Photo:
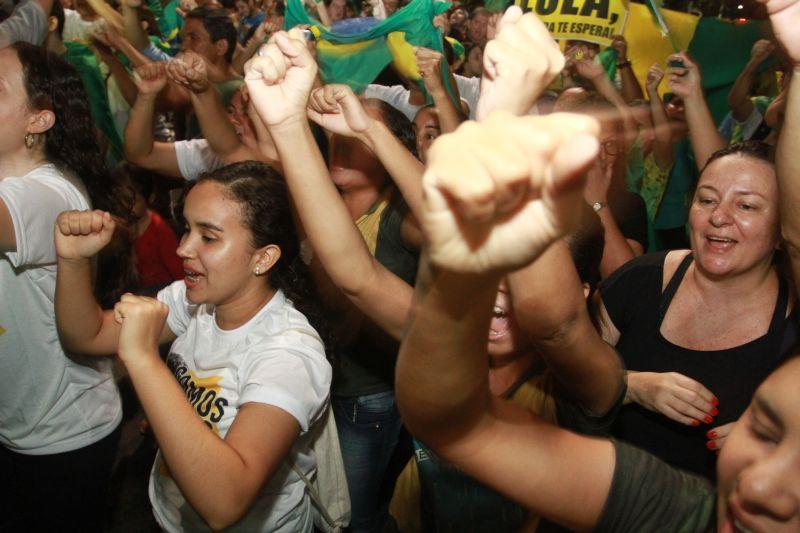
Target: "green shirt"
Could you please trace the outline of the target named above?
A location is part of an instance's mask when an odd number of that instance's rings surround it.
[[[652,455],[626,443],[614,441],[616,462],[612,483],[604,509],[595,530],[599,532],[649,532],[653,531],[683,533],[716,532],[716,491],[705,479],[674,468]]]

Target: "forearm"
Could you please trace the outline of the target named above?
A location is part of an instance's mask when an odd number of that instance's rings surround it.
[[[439,90],[431,91],[431,95],[434,101],[434,104],[438,112],[439,123],[442,134],[449,133],[456,130],[461,123],[465,120],[464,116],[456,106],[451,97],[442,86]]]
[[[123,26],[124,36],[138,51],[147,46],[148,40],[146,35],[139,22],[138,9],[127,6],[123,1],[122,6]]]
[[[750,91],[755,80],[756,72],[760,62],[755,62],[751,60],[744,68],[735,81],[728,95],[727,101],[732,113],[734,119],[741,122],[747,119],[753,108],[753,105],[750,99]]]
[[[620,75],[621,85],[621,92],[625,102],[629,103],[634,101],[643,99],[644,95],[641,87],[635,75],[631,66],[627,65],[622,68],[618,69]]]
[[[650,105],[651,114],[653,118],[654,135],[655,136],[653,150],[656,162],[662,170],[668,169],[673,163],[674,157],[671,127],[662,101],[655,88],[648,88],[648,94]]]
[[[621,117],[626,134],[626,150],[632,135],[635,136],[637,128],[635,119],[626,102],[608,78],[607,76],[603,75],[592,80],[592,82],[598,92],[615,106]]]
[[[293,202],[307,236],[318,258],[333,282],[350,300],[394,337],[399,339],[411,304],[411,289],[401,280],[387,271],[373,258],[330,178],[326,167],[307,122],[301,122],[289,127],[271,131]]]
[[[153,124],[157,94],[139,94],[130,110],[128,121],[125,128],[123,145],[126,158],[135,164],[147,168],[146,159],[152,154],[154,147]]]
[[[621,231],[609,207],[607,206],[598,211],[598,213],[604,232],[604,242],[603,253],[600,265],[600,273],[602,278],[606,278],[621,266],[633,259],[636,255],[634,251]]]
[[[256,52],[261,43],[261,42],[251,39],[244,48],[239,49],[233,59],[231,64],[234,71],[238,74],[244,76],[244,65]]]
[[[369,143],[386,170],[390,175],[400,191],[414,216],[419,220],[422,215],[423,204],[422,177],[424,166],[391,132],[384,124],[374,121],[372,126],[367,133]]]
[[[116,57],[112,55],[105,60],[111,74],[116,81],[121,94],[129,106],[133,106],[137,98],[138,92],[136,85],[130,74],[124,66]]]
[[[508,280],[515,318],[520,327],[531,339],[567,395],[594,413],[605,413],[617,398],[622,385],[622,366],[614,349],[603,341],[595,329],[590,319],[580,280],[566,244],[562,241],[554,244],[534,263],[510,275]]]
[[[795,66],[788,91],[785,117],[778,143],[776,155],[776,166],[780,195],[781,231],[789,252],[795,276],[800,272],[800,267],[795,267],[795,264],[800,264],[800,159],[797,155],[797,141],[800,137],[800,66]]]
[[[725,143],[720,135],[703,95],[699,93],[685,99],[685,111],[690,137],[698,169],[702,169],[713,153],[725,147]]]
[[[456,440],[482,419],[491,403],[488,387],[488,360],[486,345],[492,307],[495,300],[500,276],[459,274],[448,272],[429,272],[427,262],[423,260],[417,281],[413,315],[410,328],[404,338],[396,368],[396,393],[404,421],[411,433],[432,446]]]
[[[58,259],[57,278],[55,297],[55,311],[60,340],[68,351],[89,355],[110,355],[116,352],[118,333],[118,328],[107,319],[106,314],[100,307],[95,298],[92,285],[92,268],[90,259],[77,261]]]
[[[241,456],[223,440],[212,432],[195,411],[181,387],[166,365],[160,359],[158,353],[154,352],[137,358],[134,362],[126,361],[126,367],[149,424],[155,434],[159,447],[170,473],[187,501],[213,529],[221,529],[235,522],[249,506],[253,496],[242,481],[248,477],[247,465]]]
[[[232,125],[223,106],[219,93],[214,87],[209,85],[207,89],[198,93],[190,92],[193,108],[202,132],[213,152],[227,162],[230,155],[244,148]]]

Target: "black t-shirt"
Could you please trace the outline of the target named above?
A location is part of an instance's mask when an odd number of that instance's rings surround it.
[[[662,294],[663,268],[666,252],[640,256],[626,264],[601,283],[600,289],[603,302],[613,323],[621,334],[616,347],[628,369],[632,371],[663,372],[677,372],[700,382],[719,398],[719,413],[713,421],[714,427],[738,420],[758,386],[789,354],[797,338],[795,314],[785,317],[788,294],[787,284],[781,279],[781,288],[769,332],[762,337],[737,347],[725,350],[703,351],[693,350],[674,345],[661,335],[660,328],[674,294],[692,258],[688,255]],[[635,404],[629,404],[622,408],[612,430],[614,436],[647,450],[674,466],[715,479],[716,454],[705,447],[706,433],[712,426],[705,424],[696,427],[686,426]]]
[[[614,441],[616,462],[612,483],[605,506],[595,530],[599,532],[676,532],[687,533],[712,532],[716,530],[716,492],[707,480],[674,468],[653,456],[635,447],[618,441]]]

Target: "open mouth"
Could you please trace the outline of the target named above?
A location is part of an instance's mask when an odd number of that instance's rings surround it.
[[[507,313],[502,307],[495,305],[493,309],[493,313],[490,325],[489,338],[490,341],[494,341],[503,337],[508,333],[509,327],[509,318]]]
[[[733,239],[722,237],[717,236],[713,236],[707,235],[706,239],[709,245],[713,249],[720,250],[724,250],[728,249],[738,242]]]
[[[191,269],[184,268],[184,280],[188,287],[195,286],[203,275]]]

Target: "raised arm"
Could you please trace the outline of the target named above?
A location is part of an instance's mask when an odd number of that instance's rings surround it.
[[[273,139],[283,165],[284,173],[295,207],[313,249],[333,281],[360,309],[394,337],[400,339],[413,292],[409,286],[378,263],[370,253],[331,180],[324,162],[314,140],[306,118],[306,113],[332,132],[340,133],[346,130],[353,134],[364,131],[372,119],[366,114],[352,91],[344,91],[341,86],[328,86],[315,90],[310,109],[306,110],[316,72],[316,64],[301,39],[298,30],[277,33],[261,56],[255,58],[246,66],[246,80],[251,100]]]
[[[144,49],[149,43],[147,36],[141,26],[139,19],[139,10],[142,4],[142,0],[124,0],[121,2],[122,6],[123,30],[125,38],[138,50]]]
[[[461,110],[456,108],[455,104],[445,88],[443,80],[441,67],[442,61],[442,54],[434,50],[418,47],[414,49],[417,65],[423,78],[426,89],[433,99],[436,108],[438,112],[439,122],[442,134],[454,131],[465,118]]]
[[[153,124],[156,101],[159,93],[167,83],[166,63],[154,63],[136,68],[135,78],[139,93],[131,109],[125,130],[123,146],[126,158],[135,165],[167,175],[181,177],[180,171],[173,143],[155,142],[153,136]]]
[[[503,110],[515,115],[523,115],[527,114],[540,94],[564,68],[565,60],[558,46],[546,28],[533,12],[522,15],[522,10],[513,6],[507,10],[498,24],[499,31],[496,37],[487,43],[483,56],[483,70],[480,88],[480,98],[477,105],[476,118],[480,121],[493,111]]]
[[[644,98],[642,89],[633,71],[630,59],[628,57],[627,52],[628,44],[623,35],[615,35],[612,40],[611,47],[617,52],[617,71],[619,74],[621,82],[621,93],[624,100],[627,103]]]
[[[428,169],[425,176],[426,212],[422,224],[430,243],[429,254],[434,270],[430,277],[418,279],[414,316],[400,350],[396,375],[396,396],[403,419],[410,432],[469,475],[528,508],[571,529],[588,530],[599,520],[610,487],[615,463],[613,445],[607,441],[582,437],[545,423],[530,412],[503,399],[493,397],[489,391],[485,339],[500,276],[532,261],[569,227],[569,216],[579,210],[581,174],[597,153],[598,141],[586,133],[597,133],[597,124],[587,117],[559,114],[542,117],[513,117],[505,112],[490,115],[483,124],[465,123],[455,133],[439,137],[431,149]]]
[[[797,30],[797,23],[800,18],[800,0],[765,1],[775,36],[786,52],[788,59],[791,63],[792,73],[786,98],[787,102],[783,126],[780,133],[776,156],[777,173],[780,193],[781,230],[788,252],[795,281],[800,280],[800,160],[797,154],[797,141],[800,137],[800,34]]]
[[[211,84],[208,78],[206,62],[200,55],[191,51],[187,51],[178,56],[179,61],[172,61],[167,64],[167,73],[171,80],[188,89],[194,110],[204,137],[208,142],[212,150],[216,154],[227,164],[247,160],[260,160],[259,155],[242,143],[231,123],[218,92]]]
[[[593,413],[605,414],[620,396],[623,386],[624,370],[616,350],[601,339],[590,319],[580,280],[565,241],[555,243],[533,263],[511,274],[508,279],[515,317],[522,330],[528,334],[555,375],[565,393]]]
[[[718,150],[724,148],[725,144],[717,129],[703,93],[699,68],[685,53],[669,55],[668,61],[682,61],[685,67],[669,67],[668,72],[668,80],[671,91],[683,99],[685,107],[685,113],[690,135],[691,142],[698,168],[702,169],[711,155]]]
[[[665,171],[672,167],[674,160],[674,155],[672,137],[670,122],[662,101],[658,93],[658,87],[664,76],[664,72],[661,69],[658,64],[654,64],[649,68],[646,84],[646,88],[649,100],[655,138],[653,146],[653,152],[655,160],[660,169]]]
[[[100,211],[67,211],[58,216],[55,231],[55,242],[58,259],[57,280],[55,296],[55,313],[60,338],[67,351],[89,355],[111,355],[117,352],[120,329],[112,311],[102,311],[92,292],[92,269],[91,260],[111,239],[116,226],[109,213]],[[169,328],[165,327],[157,333],[162,343],[175,339]]]
[[[755,108],[750,98],[750,92],[755,81],[758,69],[763,62],[770,56],[774,49],[774,45],[767,38],[756,41],[752,47],[750,59],[738,76],[734,82],[728,95],[727,102],[732,114],[733,118],[739,122],[745,122]]]

